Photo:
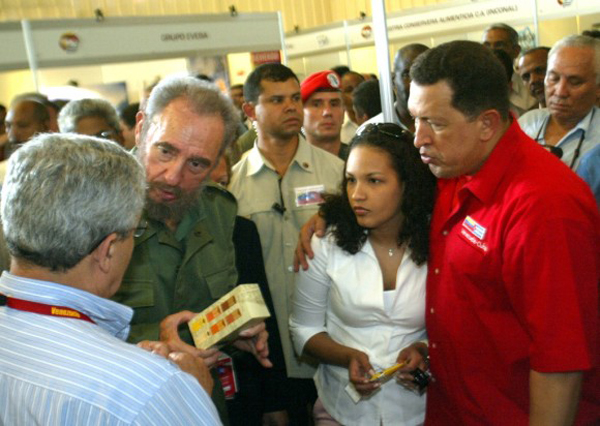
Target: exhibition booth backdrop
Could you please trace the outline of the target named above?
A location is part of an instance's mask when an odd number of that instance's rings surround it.
[[[226,66],[227,84],[242,83],[255,65],[267,60],[280,59],[294,70],[301,79],[313,72],[343,64],[363,73],[379,74],[375,44],[375,25],[370,17],[360,20],[342,22],[304,32],[282,34],[282,16],[278,13],[241,13],[234,16],[227,14],[155,17],[33,21],[0,24],[0,33],[5,53],[0,59],[0,102],[6,104],[18,93],[30,91],[65,85],[68,80],[76,80],[83,86],[105,83],[125,82],[130,102],[139,100],[144,87],[164,75],[197,71],[195,64],[211,67]],[[390,14],[386,17],[390,61],[400,46],[415,42],[433,46],[455,39],[481,40],[483,28],[494,22],[504,22],[513,26],[519,31],[522,45],[526,48],[536,44],[536,36],[540,45],[551,45],[563,36],[594,27],[600,20],[600,2],[596,0],[458,0],[438,5],[417,8],[401,13]]]
[[[600,0],[490,0],[484,1],[458,0],[439,5],[416,8],[406,12],[389,14],[387,18],[387,30],[390,59],[401,46],[411,43],[421,43],[432,47],[448,41],[459,39],[481,41],[483,29],[492,23],[501,22],[511,25],[519,32],[522,46],[526,48],[536,45],[551,45],[564,36],[593,28],[595,24],[600,26]],[[286,46],[289,66],[303,76],[330,67],[332,63],[346,65],[363,73],[378,73],[374,40],[374,23],[367,17],[363,20],[345,21],[298,34],[286,33]]]
[[[103,83],[123,82],[127,84],[130,99],[136,100],[144,86],[154,81],[157,76],[191,71],[195,62],[212,63],[217,69],[222,63],[218,58],[241,53],[248,58],[248,52],[281,51],[284,47],[280,13],[252,13],[233,16],[228,14],[155,17],[60,20],[40,20],[0,24],[0,36],[4,47],[0,62],[0,71],[18,70],[0,75],[0,102],[8,102],[15,94],[38,89],[43,92],[46,87],[62,86],[72,79],[83,85]],[[197,58],[215,58],[212,62]],[[232,74],[230,69],[226,74]]]

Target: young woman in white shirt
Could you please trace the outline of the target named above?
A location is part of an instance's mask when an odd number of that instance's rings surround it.
[[[410,390],[393,380],[381,383],[368,380],[373,373],[403,361],[409,362],[401,371],[407,372],[417,367],[426,368],[421,357],[411,357],[408,348],[426,353],[424,307],[430,220],[436,181],[414,147],[412,135],[391,122],[368,125],[352,142],[340,194],[326,196],[320,212],[328,224],[328,232],[323,238],[313,237],[311,243],[314,254],[307,271],[300,271],[297,277],[290,326],[297,353],[315,357],[320,363],[315,379],[319,395],[314,412],[316,425],[419,425],[424,421],[425,396]],[[356,404],[346,389],[350,382],[362,397]]]

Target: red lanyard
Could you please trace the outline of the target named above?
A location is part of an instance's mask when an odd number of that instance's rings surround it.
[[[95,324],[95,322],[88,316],[76,310],[67,307],[43,304],[9,297],[6,297],[6,306],[17,310],[35,313],[45,315],[63,317],[87,321]]]

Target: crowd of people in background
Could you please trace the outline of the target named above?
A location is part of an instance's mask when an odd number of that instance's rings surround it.
[[[414,42],[397,50],[391,72],[394,91],[393,118],[384,118],[378,78],[341,65],[315,72],[301,81],[293,70],[279,63],[262,64],[223,94],[208,76],[166,77],[139,102],[117,109],[105,99],[51,100],[39,93],[22,93],[0,109],[0,169],[2,229],[0,251],[0,424],[106,424],[357,425],[600,424],[600,32],[567,36],[553,45],[522,50],[516,29],[500,22],[485,29],[481,42],[455,41],[431,48]],[[186,322],[243,283],[258,283],[271,316],[224,346],[196,349]],[[392,366],[395,374],[379,376]]]

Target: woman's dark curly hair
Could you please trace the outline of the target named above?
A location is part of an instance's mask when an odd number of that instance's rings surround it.
[[[350,152],[360,146],[377,149],[388,154],[403,187],[401,210],[404,217],[403,225],[398,237],[398,244],[407,244],[411,251],[411,259],[420,266],[427,260],[429,247],[429,232],[431,215],[433,207],[436,184],[435,177],[421,160],[418,150],[413,146],[413,135],[401,129],[398,125],[390,123],[369,124],[360,135],[355,136],[350,145]],[[325,201],[320,210],[329,227],[339,247],[352,254],[357,253],[363,246],[367,238],[366,228],[360,226],[351,207],[346,189],[347,179],[345,174],[338,194],[324,194]]]

